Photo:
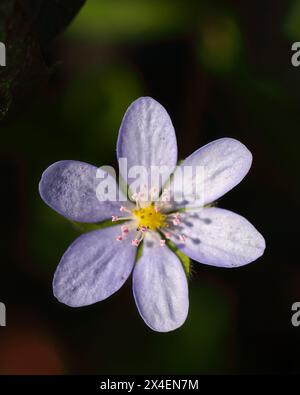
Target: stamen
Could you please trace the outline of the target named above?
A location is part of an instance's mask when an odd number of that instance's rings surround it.
[[[121,228],[122,233],[127,234],[129,233],[129,230],[127,226],[125,225],[124,224]]]
[[[175,226],[179,224],[180,222],[180,213],[177,213],[173,214],[174,219],[172,220],[174,221],[172,221]]]
[[[152,201],[156,201],[158,197],[158,189],[156,187],[152,187],[154,188],[151,188],[150,193],[150,200]]]
[[[130,216],[126,217],[112,216],[112,222],[123,221],[127,220],[131,220],[133,219],[132,216],[128,217]]]
[[[161,247],[165,246],[166,242],[166,240],[162,239],[160,241],[160,245]]]
[[[118,241],[122,241],[123,239],[124,238],[120,235],[119,235],[116,240]]]
[[[180,242],[181,240],[184,244],[186,241],[186,236],[182,234],[183,235],[179,235]]]
[[[140,243],[140,240],[136,239],[135,239],[133,240],[132,241],[132,245],[138,247]]]
[[[177,231],[175,231],[169,228],[168,231],[169,232],[164,232],[166,231],[162,230],[166,239],[170,239],[171,237],[172,236],[177,239],[178,239],[183,243],[185,243],[187,238],[184,234],[177,235],[179,234],[175,232]]]
[[[164,190],[161,197],[161,201],[164,202],[169,202],[170,200],[170,191],[168,189],[164,189]]]
[[[142,202],[146,202],[148,198],[148,190],[146,185],[145,185],[141,187],[139,192],[136,192],[132,194],[132,198],[136,203],[138,207]]]
[[[126,212],[131,213],[131,211],[125,207],[123,206],[120,207],[120,212]]]

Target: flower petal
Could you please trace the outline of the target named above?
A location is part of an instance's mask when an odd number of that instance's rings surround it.
[[[230,138],[223,138],[214,141],[200,148],[187,158],[184,161],[175,172],[173,180],[176,180],[177,172],[181,171],[184,175],[184,195],[185,205],[190,207],[201,206],[212,202],[221,197],[239,183],[243,179],[250,169],[252,161],[252,154],[242,143],[237,140]],[[181,185],[177,186],[171,183],[171,192],[173,188],[176,195],[180,196],[180,191]],[[183,173],[183,169],[186,166],[191,166],[193,170],[192,174]],[[197,185],[199,188],[199,192],[195,201],[195,194]],[[197,166],[204,171],[197,173],[196,170]],[[200,180],[195,178],[201,174]]]
[[[148,238],[144,241],[142,256],[138,261],[133,272],[133,291],[135,300],[140,314],[147,325],[152,329],[156,331],[163,332],[171,331],[179,327],[183,324],[187,317],[189,304],[187,279],[181,263],[175,254],[166,246],[160,248],[159,240],[151,240]]]
[[[117,153],[118,159],[123,158],[127,158],[127,166],[128,170],[134,166],[144,166],[149,172],[150,166],[163,166],[167,169],[162,176],[162,184],[164,184],[176,166],[177,160],[177,145],[175,132],[170,118],[163,106],[153,99],[149,97],[141,97],[132,103],[126,112],[120,128],[117,146]],[[127,178],[127,170],[120,166],[120,172],[125,181]],[[141,183],[145,183],[150,187],[149,177],[146,181],[141,175]]]
[[[105,299],[120,289],[129,276],[133,267],[136,254],[136,249],[129,243],[130,235],[128,240],[118,241],[116,239],[121,230],[117,225],[83,234],[74,241],[63,256],[55,273],[53,283],[53,290],[54,294],[59,301],[67,305],[74,307],[89,305]]]
[[[187,255],[191,258],[204,264],[223,267],[238,267],[250,263],[263,255],[265,247],[265,241],[263,237],[254,227],[250,222],[243,217],[230,211],[213,207],[211,208],[204,208],[199,211],[182,213],[180,226],[176,226],[176,231],[186,236],[186,240],[184,244],[178,238],[172,237],[172,241]]]
[[[39,186],[39,191],[42,198],[46,204],[63,216],[74,221],[83,222],[97,222],[105,220],[109,218],[113,215],[118,215],[121,204],[128,206],[129,202],[121,203],[117,201],[102,201],[97,198],[96,189],[99,184],[102,180],[99,175],[106,174],[112,184],[115,185],[115,181],[113,177],[92,165],[83,162],[68,160],[63,160],[53,164],[44,171]]]

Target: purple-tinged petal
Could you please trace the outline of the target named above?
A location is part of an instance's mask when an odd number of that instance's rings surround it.
[[[166,332],[174,330],[179,327],[185,322],[188,312],[189,304],[187,279],[181,263],[175,254],[166,246],[160,248],[159,239],[151,240],[148,236],[144,242],[142,255],[136,264],[133,274],[133,291],[135,300],[140,314],[145,322],[151,329],[161,332]]]
[[[118,215],[120,206],[130,204],[129,202],[107,201],[103,201],[99,200],[96,194],[97,187],[103,179],[98,177],[107,173],[91,165],[83,162],[68,160],[64,160],[55,163],[48,167],[43,174],[39,186],[39,191],[42,198],[46,204],[63,216],[74,221],[83,222],[99,222],[111,218],[112,215]],[[111,175],[107,174],[112,184],[115,185],[115,181]]]
[[[265,241],[263,237],[248,220],[237,214],[227,210],[211,207],[213,208],[204,208],[199,211],[182,213],[180,225],[173,228],[179,234],[183,234],[187,237],[185,243],[172,236],[172,241],[187,255],[191,258],[201,263],[216,266],[233,268],[244,265],[256,260],[263,255],[265,247]]]
[[[124,117],[120,128],[117,146],[117,153],[118,159],[123,158],[127,158],[127,163],[128,171],[134,166],[143,166],[148,170],[153,166],[163,166],[168,170],[161,176],[163,184],[175,168],[177,161],[177,145],[175,132],[170,118],[163,106],[153,99],[149,97],[141,97],[132,103],[127,110]],[[120,172],[123,178],[126,179],[126,171],[120,165]],[[149,179],[144,182],[150,187]]]
[[[136,249],[130,243],[131,235],[128,235],[128,240],[119,241],[115,240],[120,232],[120,226],[113,226],[83,234],[74,241],[63,256],[55,273],[53,283],[53,291],[56,298],[61,302],[72,307],[78,307],[92,304],[105,299],[120,289],[129,276],[133,267],[136,254]]]
[[[214,141],[204,146],[185,159],[177,171],[175,171],[173,180],[176,180],[176,172],[183,171],[184,166],[191,166],[193,170],[190,177],[185,172],[183,196],[186,198],[185,206],[192,207],[202,206],[214,201],[222,196],[238,184],[243,179],[250,169],[252,161],[252,153],[240,142],[232,138],[223,138]],[[180,184],[176,188],[172,182],[171,186],[177,194],[181,192],[178,188],[181,188]],[[193,202],[198,185],[199,193],[196,200]],[[197,166],[203,172],[196,173]],[[199,179],[196,178],[198,175]]]

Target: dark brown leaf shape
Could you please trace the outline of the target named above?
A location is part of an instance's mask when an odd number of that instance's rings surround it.
[[[1,0],[0,5],[0,41],[5,43],[7,52],[6,56],[7,60],[7,67],[0,67],[0,120],[6,115],[12,103],[28,97],[36,87],[46,81],[50,74],[50,69],[45,59],[44,54],[52,40],[67,26],[85,2],[85,0]]]

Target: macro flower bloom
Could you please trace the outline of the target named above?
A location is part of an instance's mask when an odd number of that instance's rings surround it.
[[[147,325],[155,331],[168,332],[181,326],[186,319],[189,306],[187,276],[176,249],[196,261],[205,264],[229,268],[239,267],[255,260],[263,254],[265,247],[264,237],[244,218],[230,211],[212,206],[213,202],[237,185],[249,171],[252,161],[252,154],[243,144],[233,138],[223,138],[212,142],[197,150],[177,167],[177,146],[174,128],[166,110],[152,98],[142,97],[131,104],[122,120],[117,145],[117,157],[127,159],[129,168],[135,166],[166,166],[170,172],[164,176],[163,183],[174,172],[168,187],[158,192],[159,199],[143,198],[146,191],[142,188],[129,199],[120,192],[117,201],[101,201],[96,192],[103,171],[89,164],[77,161],[65,160],[54,163],[43,173],[39,186],[40,195],[47,205],[69,220],[87,223],[98,223],[112,218],[111,225],[85,233],[78,237],[63,255],[54,276],[53,287],[54,294],[60,302],[73,307],[89,305],[105,299],[117,291],[133,271],[133,292],[138,311]],[[184,185],[187,198],[181,205],[173,199],[179,186],[174,184],[177,175],[185,166],[199,166],[204,168],[203,176],[204,194],[201,199],[189,200],[189,190],[197,181],[193,172]],[[120,174],[125,179],[124,169],[120,168]],[[107,177],[115,184],[113,177],[107,173]]]

